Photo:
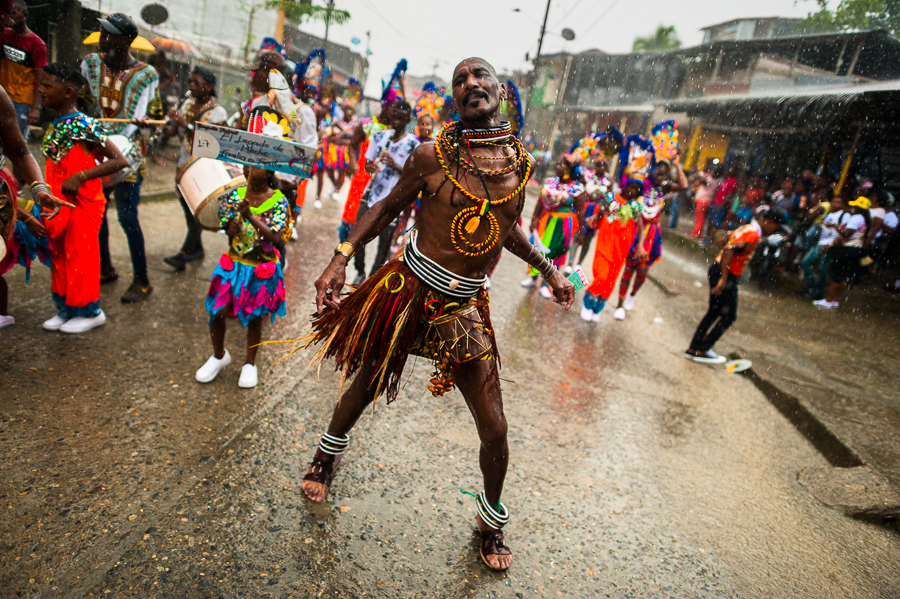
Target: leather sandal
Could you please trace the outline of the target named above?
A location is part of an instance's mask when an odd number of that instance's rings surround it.
[[[486,558],[490,555],[511,555],[511,552],[504,542],[503,530],[498,529],[479,530],[481,536],[480,549],[480,555],[485,564],[491,569],[497,571],[504,571],[507,569],[500,569],[494,568]]]
[[[334,456],[334,460],[329,460],[323,459],[323,455],[321,451],[317,451],[303,480],[309,481],[324,485],[327,488],[325,497],[327,498],[327,494],[332,485],[333,477],[341,461],[341,455]]]

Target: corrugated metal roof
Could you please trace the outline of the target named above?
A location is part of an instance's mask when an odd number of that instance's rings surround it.
[[[805,86],[794,89],[781,91],[773,90],[762,90],[740,94],[684,99],[663,100],[661,104],[667,108],[710,106],[754,102],[774,102],[779,103],[797,101],[806,101],[827,100],[831,102],[838,102],[847,101],[864,94],[891,92],[900,91],[900,79],[865,84],[841,86]]]

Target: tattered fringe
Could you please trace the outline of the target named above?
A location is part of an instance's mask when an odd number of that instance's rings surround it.
[[[394,402],[398,394],[403,370],[411,352],[424,335],[423,327],[430,326],[424,319],[426,301],[436,296],[441,297],[422,283],[401,260],[395,259],[384,266],[358,288],[342,298],[339,309],[327,309],[322,315],[314,314],[312,318],[312,333],[293,340],[264,342],[269,343],[298,343],[297,347],[285,353],[280,361],[313,344],[321,344],[308,365],[320,372],[325,358],[336,360],[335,370],[341,372],[340,392],[342,396],[345,382],[353,377],[363,365],[370,364],[376,368],[368,385],[377,397],[385,392],[388,403]],[[484,326],[492,330],[487,293],[482,289],[476,301]],[[499,355],[494,334],[491,338],[491,351],[499,368]]]

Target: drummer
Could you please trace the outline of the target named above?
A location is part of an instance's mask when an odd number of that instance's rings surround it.
[[[130,47],[139,32],[132,18],[122,13],[114,13],[98,20],[100,28],[100,52],[87,55],[80,66],[92,96],[96,101],[104,118],[119,119],[125,122],[105,122],[101,125],[109,135],[122,135],[133,139],[136,144],[140,142],[137,122],[144,126],[143,119],[161,114],[161,105],[157,91],[159,76],[153,67],[136,59],[130,52]],[[149,282],[144,238],[138,216],[138,210],[143,174],[141,169],[124,181],[106,189],[107,207],[114,198],[119,222],[127,238],[133,270],[133,281],[121,299],[123,303],[139,302],[148,298],[153,289]],[[119,278],[112,264],[109,248],[108,220],[104,211],[99,237],[101,260],[101,283],[111,283]]]
[[[190,95],[180,106],[169,111],[165,134],[171,137],[177,134],[183,135],[183,142],[177,164],[179,170],[190,160],[191,156],[195,124],[199,122],[224,126],[228,118],[227,110],[216,103],[216,75],[206,67],[195,66],[188,80]],[[201,237],[201,229],[185,199],[176,185],[176,193],[184,213],[187,226],[187,233],[180,251],[174,255],[163,259],[176,272],[184,270],[187,262],[203,259],[204,253]]]

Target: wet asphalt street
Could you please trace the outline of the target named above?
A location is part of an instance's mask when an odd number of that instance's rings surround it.
[[[379,404],[359,421],[327,504],[313,506],[301,496],[300,480],[337,397],[338,377],[326,367],[319,376],[306,370],[312,349],[275,364],[284,346],[268,345],[261,351],[259,388],[248,391],[236,387],[245,333],[232,322],[225,341],[236,362],[209,386],[196,383],[192,375],[210,354],[204,299],[213,266],[226,245],[224,235],[204,234],[207,258],[178,274],[168,274],[161,258],[178,249],[184,229],[181,209],[171,200],[141,206],[154,292],[146,303],[128,306],[118,303],[127,278],[102,290],[108,325],[81,336],[44,333],[39,324],[52,315],[47,268],[36,266],[28,287],[19,268],[10,273],[10,310],[18,323],[0,333],[0,597],[595,597],[900,598],[900,536],[896,527],[851,519],[817,501],[797,480],[802,469],[830,465],[747,379],[718,368],[700,366],[681,357],[706,298],[703,264],[673,250],[652,273],[666,288],[648,282],[626,322],[613,322],[611,306],[597,325],[580,321],[576,306],[568,313],[519,284],[525,267],[507,254],[499,264],[492,290],[492,312],[500,346],[511,455],[504,500],[512,514],[507,536],[515,560],[508,574],[493,574],[480,563],[474,532],[474,501],[459,490],[480,491],[477,436],[462,398],[455,392],[436,400],[425,389],[430,367],[419,360],[395,404]],[[290,245],[287,275],[288,317],[264,329],[265,339],[295,339],[308,322],[313,283],[336,245],[339,204],[327,199],[321,212],[307,204],[299,242]],[[726,339],[756,349],[778,334],[758,325],[759,304],[752,303]],[[124,235],[113,225],[114,260],[123,274],[129,271]],[[876,380],[878,390],[889,389],[891,377]]]

